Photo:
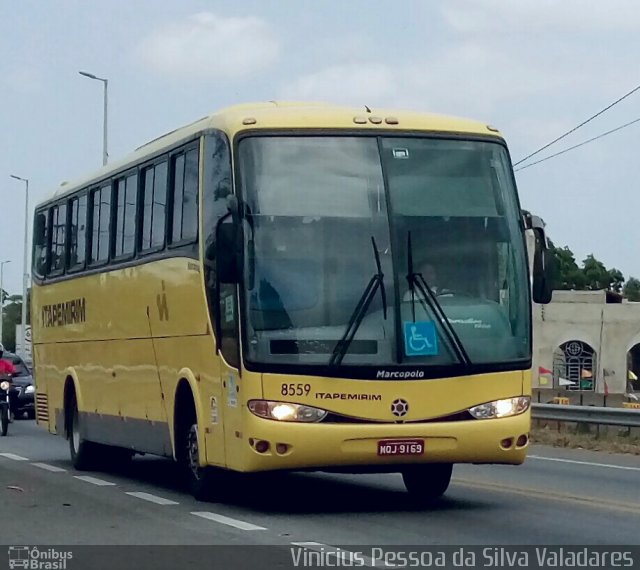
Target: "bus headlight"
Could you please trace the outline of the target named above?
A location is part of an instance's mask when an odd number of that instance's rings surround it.
[[[2,381],[0,384],[0,389],[7,391],[10,387],[10,383],[6,381]]]
[[[35,391],[35,387],[32,385],[28,385],[25,389],[25,393],[28,394],[34,393]]]
[[[249,410],[255,415],[263,418],[281,421],[296,422],[317,422],[323,419],[327,415],[327,411],[313,407],[299,404],[261,400],[252,400],[248,402]]]
[[[469,411],[474,418],[479,419],[487,419],[500,418],[518,415],[528,411],[530,404],[530,397],[526,396],[519,396],[519,397],[497,400],[469,408]]]

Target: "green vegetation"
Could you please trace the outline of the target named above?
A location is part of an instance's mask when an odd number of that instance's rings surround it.
[[[627,428],[618,428],[602,426],[598,431],[595,426],[588,426],[592,428],[586,433],[575,425],[550,422],[535,421],[531,433],[531,443],[550,445],[556,447],[576,449],[586,449],[596,451],[603,451],[611,453],[624,453],[636,455],[640,455],[640,437],[637,430],[631,430]]]
[[[593,254],[588,255],[579,266],[572,251],[567,246],[559,247],[551,244],[554,253],[555,265],[554,290],[608,290],[623,294],[628,299],[632,301],[640,301],[640,280],[631,276],[625,285],[624,275],[616,268],[609,269],[600,261],[595,258]]]
[[[22,295],[10,295],[5,291],[1,291],[5,304],[3,310],[3,328],[1,341],[6,350],[11,352],[15,352],[16,346],[16,337],[15,339],[16,325],[21,323],[22,299]]]
[[[624,296],[630,301],[640,301],[640,280],[634,277],[630,277],[625,284],[623,290]]]

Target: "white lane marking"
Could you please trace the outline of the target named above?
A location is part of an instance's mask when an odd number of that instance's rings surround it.
[[[156,504],[163,505],[175,505],[179,504],[178,502],[151,494],[144,492],[126,492],[125,494],[145,500]]]
[[[74,476],[75,478],[95,485],[100,486],[115,486],[116,484],[112,482],[107,481],[93,477],[89,476]]]
[[[32,465],[45,470],[52,472],[64,472],[67,470],[66,469],[51,465],[45,464],[46,463],[41,463],[34,462]]]
[[[565,463],[572,464],[585,465],[595,467],[599,467],[633,471],[640,471],[640,467],[636,467],[624,466],[609,464],[597,463],[582,461],[557,458],[544,457],[542,456],[529,455],[528,458],[531,459],[548,461]]]
[[[242,521],[211,512],[192,512],[190,514],[203,518],[231,526],[243,530],[251,531],[254,530],[265,530],[267,528]]]
[[[12,453],[0,453],[0,457],[1,456],[5,458],[17,461],[29,461],[28,458],[23,457]]]
[[[359,552],[355,552],[316,542],[291,542],[292,545],[305,549],[334,554],[331,559],[334,563],[330,565],[343,566],[357,566],[362,565],[380,568],[387,568],[394,567],[397,565],[390,563],[386,563],[382,560],[377,561],[370,557],[365,556]],[[300,559],[297,565],[305,566],[304,559],[301,554]],[[338,556],[341,563],[337,563]],[[345,563],[346,562],[351,562],[351,564]]]

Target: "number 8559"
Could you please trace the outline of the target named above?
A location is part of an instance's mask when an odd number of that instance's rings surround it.
[[[281,386],[281,396],[298,396],[309,395],[311,388],[310,384],[306,384],[296,383],[298,384],[290,383],[282,383]]]

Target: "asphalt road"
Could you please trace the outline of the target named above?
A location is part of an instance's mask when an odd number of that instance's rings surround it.
[[[455,466],[453,482],[445,498],[431,509],[418,509],[412,503],[399,475],[288,474],[252,482],[250,492],[242,495],[231,487],[224,503],[197,503],[176,481],[176,471],[172,461],[149,457],[136,458],[123,471],[75,472],[70,464],[66,442],[41,430],[33,421],[14,421],[8,437],[0,438],[0,492],[2,509],[1,544],[127,545],[289,545],[300,541],[325,545],[484,545],[488,544],[605,545],[640,545],[640,457],[533,446],[526,464],[518,467],[500,466]]]

